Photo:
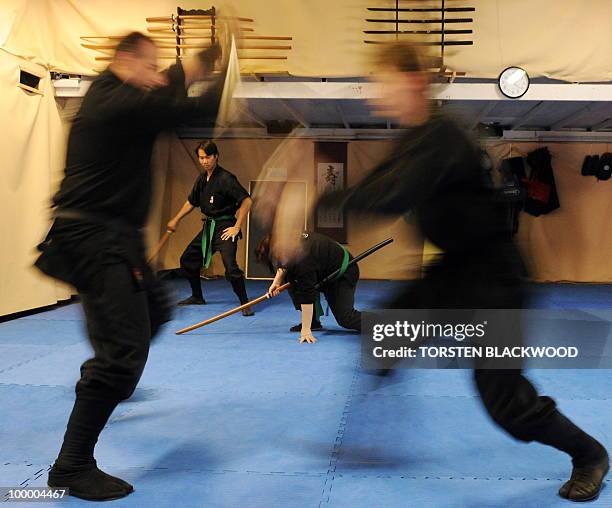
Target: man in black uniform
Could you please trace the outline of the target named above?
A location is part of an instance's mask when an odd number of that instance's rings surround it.
[[[252,201],[248,193],[233,174],[218,165],[219,152],[215,143],[211,141],[201,143],[195,150],[204,171],[197,179],[187,200],[179,212],[167,225],[168,230],[174,231],[181,220],[198,206],[205,217],[203,227],[186,248],[180,259],[181,268],[186,272],[193,294],[188,298],[179,302],[179,305],[191,305],[206,304],[202,292],[200,278],[200,268],[209,266],[212,256],[218,250],[221,254],[226,277],[242,305],[248,301],[243,272],[239,268],[236,260],[237,238],[242,238],[241,230],[250,209]],[[243,316],[251,316],[255,313],[250,309],[243,309]]]
[[[204,51],[195,58],[173,66],[164,74],[157,72],[157,48],[149,37],[133,32],[119,43],[112,63],[92,84],[72,125],[68,143],[65,177],[54,199],[55,220],[46,239],[39,247],[42,253],[35,265],[45,273],[74,285],[81,296],[94,356],[81,366],[81,377],[76,386],[76,398],[59,455],[49,473],[48,484],[53,487],[68,487],[72,495],[91,500],[104,500],[124,497],[134,490],[131,485],[98,469],[94,456],[94,448],[100,433],[118,403],[131,396],[141,376],[148,356],[150,341],[169,314],[164,294],[145,260],[142,230],[148,212],[151,195],[150,159],[154,140],[160,131],[191,119],[216,116],[225,76],[225,70],[205,95],[197,98],[186,98],[186,88],[191,82],[204,78],[221,54],[218,45]]]
[[[412,308],[521,309],[524,303],[521,277],[524,272],[523,263],[507,229],[506,210],[481,168],[479,149],[453,120],[433,110],[427,95],[429,80],[421,58],[412,45],[396,43],[382,49],[378,77],[382,86],[382,96],[375,104],[378,113],[387,118],[394,117],[408,129],[391,154],[360,183],[351,189],[324,197],[323,202],[342,200],[346,209],[361,213],[397,216],[413,210],[422,233],[445,252],[440,261],[427,269],[425,277],[401,293],[388,306],[392,308]],[[551,398],[539,395],[520,370],[477,369],[474,373],[476,385],[484,405],[493,420],[513,437],[526,442],[537,441],[565,452],[572,457],[573,469],[571,479],[560,488],[560,496],[577,502],[597,498],[609,466],[608,456],[604,447],[561,414]]]
[[[301,311],[302,315],[301,323],[291,328],[290,332],[301,332],[300,342],[314,343],[317,339],[312,335],[312,331],[323,329],[319,319],[322,314],[319,291],[315,288],[316,284],[339,269],[339,273],[335,278],[320,289],[329,304],[331,310],[339,325],[348,329],[361,331],[361,312],[354,309],[354,299],[356,287],[359,277],[359,269],[357,264],[348,265],[352,257],[344,247],[325,235],[309,232],[300,233],[295,251],[288,256],[278,255],[270,251],[271,237],[267,235],[258,248],[258,259],[262,262],[268,261],[278,266],[275,278],[269,289],[269,293],[273,296],[278,295],[278,288],[286,281],[291,283],[289,293],[296,309]]]

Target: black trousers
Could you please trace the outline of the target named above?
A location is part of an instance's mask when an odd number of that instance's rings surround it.
[[[148,269],[143,275],[144,280],[140,282],[135,279],[130,266],[123,262],[105,265],[93,282],[93,288],[80,294],[86,318],[88,336],[95,355],[81,366],[81,378],[76,386],[77,395],[83,394],[89,396],[102,391],[106,398],[113,398],[119,401],[129,398],[137,386],[147,361],[150,343],[166,316],[166,309],[161,309],[158,291],[153,289],[153,275]]]
[[[354,309],[354,302],[356,287],[359,280],[359,269],[357,265],[353,263],[339,279],[325,286],[321,291],[325,297],[334,316],[339,325],[345,328],[353,330],[361,331],[361,312]],[[293,288],[289,288],[289,293],[296,309],[302,308],[295,300]]]
[[[230,282],[235,293],[241,303],[246,303],[248,298],[244,281],[244,274],[237,264],[236,255],[239,235],[234,241],[221,239],[224,229],[233,225],[234,221],[218,221],[216,225],[213,237],[212,246],[212,253],[220,252],[225,269],[225,278]],[[181,267],[186,274],[192,290],[192,295],[198,297],[202,297],[200,277],[200,270],[203,265],[204,259],[202,248],[202,230],[197,234],[186,248],[181,257],[180,262]]]
[[[212,253],[220,252],[225,269],[225,276],[227,280],[243,278],[243,273],[237,264],[236,257],[238,238],[234,241],[230,240],[220,240],[224,229],[233,225],[233,223],[228,221],[223,221],[216,224],[212,245]],[[193,239],[186,248],[180,259],[180,265],[187,275],[189,279],[200,279],[200,270],[203,266],[202,239],[203,229]]]
[[[132,395],[142,375],[148,356],[151,341],[163,323],[170,319],[170,308],[166,292],[145,261],[143,240],[138,231],[119,231],[97,224],[58,219],[52,228],[47,244],[36,265],[46,273],[74,285],[81,297],[86,319],[88,337],[94,353],[92,357],[83,363],[80,370],[81,376],[76,385],[76,398],[57,463],[69,467],[89,466],[93,461],[93,449],[100,433],[118,403]]]
[[[483,249],[483,253],[445,260],[428,268],[424,278],[407,287],[386,304],[386,308],[405,309],[521,309],[524,305],[524,294],[520,276],[525,272],[517,252],[513,254],[511,246],[498,251]],[[523,374],[521,369],[479,369],[477,365],[474,371],[474,381],[484,407],[493,421],[514,438],[526,442],[535,441],[552,446],[575,456],[580,456],[582,449],[591,443],[590,438],[557,410],[555,401],[549,397],[540,395],[532,384]],[[522,337],[516,337],[516,345],[522,344]]]

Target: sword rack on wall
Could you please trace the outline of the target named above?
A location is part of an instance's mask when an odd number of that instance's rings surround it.
[[[177,13],[169,16],[146,18],[148,35],[155,41],[160,52],[159,58],[163,60],[172,60],[181,59],[191,55],[214,44],[218,40],[220,24],[225,20],[222,16],[217,16],[215,7],[206,10],[200,9],[187,10],[177,7]],[[231,19],[240,31],[236,41],[239,60],[287,60],[287,52],[293,48],[285,41],[293,41],[291,36],[269,36],[257,34],[252,26],[254,19],[241,17]],[[121,36],[84,36],[82,46],[101,53],[95,57],[95,61],[109,61],[113,58],[111,52],[115,49]],[[91,42],[102,39],[105,43]]]
[[[373,24],[373,28],[363,32],[370,37],[363,42],[367,44],[384,44],[399,40],[405,40],[410,41],[419,46],[439,47],[439,54],[431,59],[432,65],[431,71],[442,78],[452,80],[457,76],[464,76],[465,72],[449,70],[444,62],[446,48],[451,47],[474,45],[471,36],[474,32],[470,26],[474,21],[472,14],[477,10],[473,7],[457,6],[454,0],[439,0],[438,6],[433,7],[433,2],[418,0],[395,0],[395,7],[367,7],[370,13],[393,15],[393,17],[385,17],[367,18],[365,22]],[[447,6],[452,3],[452,7]]]

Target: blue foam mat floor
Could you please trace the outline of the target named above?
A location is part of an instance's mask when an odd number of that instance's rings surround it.
[[[470,370],[399,370],[382,382],[359,368],[359,336],[339,328],[331,316],[322,319],[327,330],[316,334],[320,340],[315,346],[297,344],[297,337],[286,330],[299,319],[285,295],[258,307],[253,318],[234,316],[181,337],[173,331],[235,306],[234,296],[225,280],[204,282],[208,306],[179,308],[154,342],[143,378],[133,397],[117,407],[95,450],[102,468],[135,484],[136,492],[124,499],[105,503],[116,507],[353,507],[551,507],[571,505],[555,494],[572,467],[563,453],[540,445],[519,443],[507,437],[489,421],[473,388]],[[90,355],[79,304],[73,304],[0,323],[0,502],[6,500],[2,487],[45,486],[47,469],[56,456],[72,404],[79,365]],[[612,444],[612,376],[609,370],[567,370],[532,370],[527,373],[541,391],[554,397],[563,411],[610,448]],[[582,309],[573,327],[592,320],[612,321],[612,285],[535,285],[532,289],[532,308]],[[357,307],[374,309],[382,296],[398,285],[394,282],[362,281],[358,286]],[[263,294],[268,283],[248,280],[249,295]],[[52,506],[84,506],[93,504],[72,497],[66,501],[45,503]],[[608,486],[593,506],[612,506],[612,492]],[[176,301],[188,292],[184,281],[171,281]]]

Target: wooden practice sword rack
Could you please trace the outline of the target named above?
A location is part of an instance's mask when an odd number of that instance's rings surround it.
[[[477,10],[473,7],[457,6],[454,0],[439,0],[439,6],[433,7],[431,2],[425,3],[421,0],[395,0],[395,7],[368,7],[368,12],[380,14],[392,14],[394,17],[386,17],[366,18],[365,22],[373,24],[373,28],[363,32],[371,37],[363,41],[367,44],[384,44],[397,40],[409,40],[419,46],[440,46],[439,56],[432,59],[432,72],[444,77],[463,76],[466,72],[449,71],[444,63],[445,51],[446,47],[469,46],[473,45],[472,35],[473,31],[470,25],[474,22],[472,14]]]
[[[160,52],[159,59],[180,59],[190,55],[191,50],[198,51],[214,45],[218,38],[219,22],[223,22],[225,18],[221,16],[217,16],[215,6],[205,10],[201,9],[186,10],[178,7],[177,13],[166,16],[145,18],[148,24],[147,30],[151,38],[154,39]],[[287,52],[293,48],[285,41],[293,41],[291,36],[269,36],[256,34],[254,28],[248,26],[254,22],[253,18],[239,17],[231,20],[238,25],[239,33],[236,42],[239,60],[287,60]],[[121,36],[84,36],[82,46],[101,53],[95,57],[95,61],[109,61],[113,58],[109,52],[115,49]],[[101,39],[106,41],[102,43],[94,42]]]

